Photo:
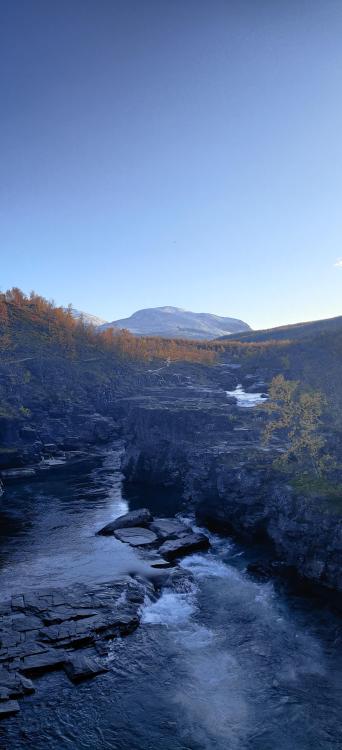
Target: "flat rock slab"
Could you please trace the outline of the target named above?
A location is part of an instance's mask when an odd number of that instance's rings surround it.
[[[142,546],[151,544],[157,541],[158,537],[154,532],[148,529],[139,527],[133,527],[129,528],[119,529],[115,531],[115,537],[121,541],[129,544],[132,546]]]
[[[172,560],[194,552],[208,549],[210,545],[209,539],[205,535],[192,533],[177,539],[164,542],[159,549],[159,554],[166,558],[168,560]]]
[[[90,617],[83,620],[71,620],[42,628],[39,634],[40,640],[49,642],[64,641],[73,641],[74,637],[88,636],[91,632],[97,621],[98,616],[96,613],[95,616]]]
[[[64,668],[74,683],[107,670],[87,653],[76,652],[72,649],[95,647],[98,653],[106,653],[105,642],[115,637],[127,635],[138,627],[140,620],[140,608],[147,594],[152,594],[154,587],[152,583],[141,579],[137,580],[127,575],[106,582],[89,585],[77,584],[61,589],[43,589],[13,596],[10,601],[2,604],[0,608],[0,717],[4,718],[19,710],[18,704],[13,709],[14,700],[35,691],[29,676],[36,677],[53,670]],[[155,538],[153,533],[143,528],[147,533]]]
[[[189,528],[184,524],[176,519],[168,518],[155,518],[153,523],[148,527],[157,534],[158,537],[162,539],[175,538],[182,534],[189,534]]]
[[[153,517],[148,509],[143,508],[129,512],[117,518],[98,531],[97,534],[104,535],[109,535],[113,534],[115,530],[133,527],[145,527],[153,521]]]
[[[84,608],[79,610],[66,607],[62,606],[59,606],[54,609],[49,610],[44,614],[42,618],[45,625],[52,625],[59,624],[66,621],[71,620],[76,620],[81,619],[88,618],[97,614],[97,612],[93,609]]]
[[[20,711],[20,708],[18,702],[14,700],[10,700],[5,702],[0,702],[0,719],[6,718],[16,714]]]
[[[20,666],[20,671],[27,675],[36,676],[62,667],[66,658],[64,653],[61,651],[54,651],[50,650],[43,653],[25,657]]]
[[[175,563],[171,560],[167,560],[161,557],[156,558],[151,560],[152,561],[148,560],[150,566],[155,569],[167,569],[173,567]]]
[[[139,619],[137,615],[137,607],[127,605],[124,610],[114,610],[110,612],[103,611],[103,613],[87,619],[75,621],[71,621],[57,625],[44,628],[40,633],[41,640],[59,648],[62,647],[78,647],[93,644],[96,639],[97,634],[101,634],[105,639],[119,635],[126,635],[133,631],[139,624]]]
[[[104,664],[100,664],[99,660],[84,654],[74,654],[64,664],[64,669],[69,678],[73,683],[77,683],[87,679],[90,679],[100,674],[107,672],[108,668]]]
[[[15,615],[12,619],[12,626],[13,630],[25,633],[25,632],[39,629],[41,626],[41,620],[37,617],[32,615],[30,616],[26,616],[22,614],[18,614],[20,615]]]
[[[28,679],[19,673],[2,668],[0,671],[0,699],[2,701],[14,698],[18,698],[33,693],[35,690],[32,682]]]

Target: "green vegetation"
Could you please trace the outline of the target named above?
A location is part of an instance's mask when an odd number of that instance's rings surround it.
[[[324,414],[329,415],[329,429],[342,434],[342,381],[341,374],[342,352],[342,316],[336,318],[309,323],[286,326],[266,331],[247,331],[219,342],[225,344],[229,343],[240,344],[239,359],[241,366],[241,374],[256,373],[261,378],[266,377],[268,382],[270,377],[283,374],[286,379],[299,381],[301,390],[309,391],[321,391],[327,403]],[[234,360],[230,355],[230,351],[227,347],[226,352],[230,359]]]
[[[299,382],[285,379],[283,375],[279,375],[272,379],[269,392],[270,398],[263,407],[272,418],[267,422],[264,432],[264,439],[267,444],[275,432],[284,434],[286,439],[286,447],[281,456],[277,461],[278,465],[288,465],[293,460],[302,467],[311,470],[317,477],[321,477],[333,463],[331,458],[326,449],[326,439],[322,431],[322,415],[327,401],[320,391],[304,391],[299,388]]]
[[[342,483],[332,481],[326,478],[321,477],[319,478],[308,475],[302,475],[294,479],[291,482],[292,487],[299,493],[311,499],[314,497],[325,502],[329,508],[342,512]]]
[[[342,316],[338,316],[333,318],[311,321],[302,323],[290,324],[273,328],[254,331],[243,331],[238,334],[231,334],[228,336],[221,337],[221,340],[236,338],[242,341],[259,342],[263,341],[288,340],[301,340],[310,338],[321,333],[340,332],[342,327]]]

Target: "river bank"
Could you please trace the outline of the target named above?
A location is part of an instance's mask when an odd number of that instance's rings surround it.
[[[0,724],[0,747],[7,750],[35,748],[95,750],[147,750],[151,747],[166,750],[274,750],[340,749],[339,718],[342,703],[339,682],[341,632],[339,621],[326,602],[297,596],[272,581],[255,580],[247,571],[256,553],[231,539],[211,534],[211,551],[185,557],[180,568],[186,574],[156,597],[147,596],[141,611],[141,626],[127,637],[112,640],[105,661],[106,673],[74,687],[62,670],[34,680],[36,692],[21,699],[21,714]],[[74,586],[79,577],[89,585],[109,575],[127,574],[137,558],[130,548],[112,537],[96,536],[95,531],[123,512],[148,505],[156,516],[180,514],[192,524],[178,493],[171,489],[122,484],[119,447],[106,455],[86,474],[75,471],[58,479],[46,476],[42,487],[34,480],[12,488],[1,511],[17,523],[2,538],[1,591],[15,593],[21,573],[26,591],[55,581]]]

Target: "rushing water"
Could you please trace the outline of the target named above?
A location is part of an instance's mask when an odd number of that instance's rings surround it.
[[[0,748],[8,750],[189,750],[334,750],[342,747],[339,723],[342,705],[341,660],[341,633],[338,619],[321,603],[289,595],[269,583],[254,582],[245,571],[249,553],[228,539],[212,536],[212,551],[187,557],[180,565],[189,574],[154,602],[145,602],[142,626],[131,636],[113,642],[109,659],[110,672],[75,688],[61,672],[35,680],[36,694],[21,701],[21,715],[3,722],[0,729]],[[1,529],[2,537],[0,579],[2,596],[25,588],[82,580],[103,580],[120,571],[139,569],[142,564],[133,551],[111,538],[93,536],[96,529],[129,507],[149,505],[155,513],[170,515],[181,508],[171,490],[147,492],[135,487],[122,490],[117,451],[98,461],[88,473],[74,472],[44,476],[44,480],[18,485],[7,491],[1,502]]]
[[[264,393],[254,393],[246,392],[241,384],[238,384],[233,391],[226,391],[227,396],[232,397],[236,399],[237,406],[241,408],[251,408],[267,400],[267,395]]]

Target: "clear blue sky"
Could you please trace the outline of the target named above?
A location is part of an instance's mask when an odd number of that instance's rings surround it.
[[[342,269],[334,265],[342,255],[342,0],[1,0],[0,62],[1,142],[0,167],[0,287],[20,286],[26,293],[32,289],[63,305],[71,301],[76,307],[111,320],[131,314],[135,309],[166,304],[243,318],[255,328],[341,314]]]

